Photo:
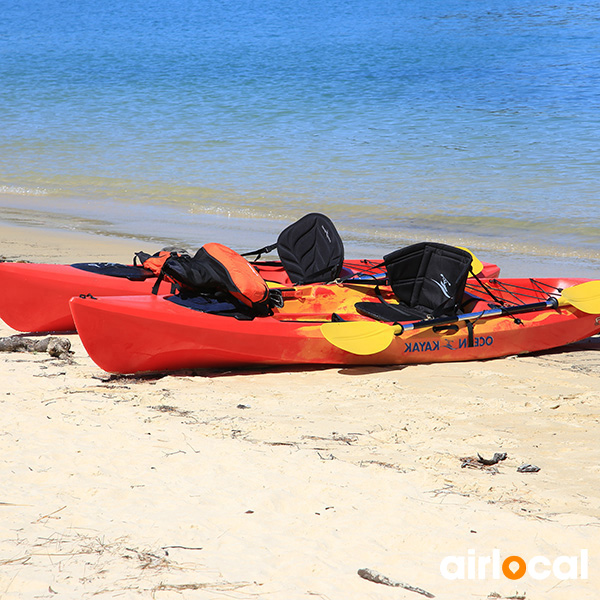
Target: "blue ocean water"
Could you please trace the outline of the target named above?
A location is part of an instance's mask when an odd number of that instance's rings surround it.
[[[535,274],[537,269],[600,277],[600,3],[563,0],[446,0],[272,0],[268,2],[211,0],[3,0],[0,40],[0,219],[195,245],[217,240],[243,251],[270,242],[285,225],[309,211],[325,212],[334,220],[347,244],[347,255],[378,255],[423,238],[468,246],[493,263],[512,258]]]

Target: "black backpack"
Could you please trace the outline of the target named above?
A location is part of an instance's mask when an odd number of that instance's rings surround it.
[[[226,246],[216,243],[208,243],[199,249],[194,256],[173,254],[164,262],[158,279],[153,289],[153,293],[157,293],[160,282],[164,278],[176,284],[186,295],[212,294],[225,295],[234,303],[251,309],[256,316],[263,316],[271,313],[269,288],[264,280],[249,262],[236,252]]]

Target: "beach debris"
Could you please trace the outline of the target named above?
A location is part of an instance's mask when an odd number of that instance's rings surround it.
[[[517,472],[522,473],[532,473],[541,471],[540,467],[530,464],[523,464],[517,468]]]
[[[507,457],[507,453],[495,453],[491,459],[484,459],[478,452],[477,456],[480,463],[484,465],[494,465],[501,461],[505,460]]]
[[[473,456],[460,458],[461,462],[461,468],[472,468],[486,471],[493,474],[497,474],[499,472],[496,465],[507,458],[507,453],[495,453],[491,459],[485,459],[478,453],[476,457]]]
[[[357,571],[358,575],[364,579],[372,582],[390,586],[393,587],[399,587],[409,591],[418,593],[428,598],[434,598],[435,595],[421,588],[417,587],[398,581],[389,578],[381,574],[374,570],[367,568],[362,568]]]
[[[369,465],[376,465],[384,468],[391,469],[395,470],[401,473],[406,473],[414,470],[414,468],[409,468],[400,466],[399,464],[376,460],[361,460],[359,464],[360,467],[365,467]]]
[[[358,441],[358,436],[362,434],[355,434],[353,433],[345,435],[337,432],[332,432],[331,436],[302,435],[302,439],[308,439],[316,441],[333,441],[342,443],[350,445]]]
[[[194,547],[179,545],[171,545],[167,546],[164,546],[160,549],[164,550],[166,556],[170,556],[168,550],[171,549],[194,550],[193,551],[199,550],[203,550],[203,547]]]
[[[37,520],[33,522],[35,524],[43,522],[44,522],[45,525],[47,523],[49,519],[56,519],[60,520],[62,518],[54,516],[68,507],[65,505],[60,508],[55,510],[54,511],[47,514],[41,515],[40,516]]]
[[[471,495],[468,493],[463,492],[465,491],[460,491],[454,484],[448,484],[440,488],[434,490],[430,490],[429,493],[433,494],[435,498],[436,497],[441,494],[454,494],[465,497],[469,497]]]
[[[124,559],[138,558],[140,568],[145,569],[159,569],[171,566],[167,558],[168,554],[165,552],[166,556],[161,556],[155,553],[148,551],[143,551],[132,548],[126,547],[125,551],[130,554],[123,554]]]
[[[162,404],[161,405],[151,406],[150,408],[159,412],[171,414],[175,416],[182,417],[189,417],[193,415],[193,412],[188,410],[183,410],[178,408],[174,406]]]
[[[0,338],[0,352],[47,352],[50,356],[66,360],[70,360],[72,354],[70,341],[65,338],[51,336],[41,339],[34,339],[14,335]]]
[[[332,454],[331,453],[327,456],[322,455],[318,450],[317,453],[317,454],[321,460],[326,461],[332,460],[330,461],[336,460],[336,457]]]
[[[170,591],[181,592],[189,590],[199,590],[204,589],[213,590],[218,592],[235,591],[241,588],[256,585],[262,585],[255,582],[244,582],[234,583],[226,582],[204,583],[195,583],[173,584],[162,583],[152,589],[152,597],[154,597],[154,592],[159,591]]]

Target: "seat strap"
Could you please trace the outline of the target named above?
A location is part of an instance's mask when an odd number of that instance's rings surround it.
[[[244,257],[256,255],[254,260],[251,262],[255,262],[261,259],[262,254],[267,254],[271,252],[277,248],[277,243],[273,243],[257,250],[246,252],[240,255]]]
[[[474,347],[474,324],[471,320],[466,320],[465,323],[467,327],[468,333],[468,347],[470,348]]]

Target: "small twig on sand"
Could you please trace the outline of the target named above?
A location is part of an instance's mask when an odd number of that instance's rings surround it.
[[[253,585],[248,582],[233,583],[225,582],[223,583],[199,583],[177,584],[173,584],[161,583],[152,590],[153,592],[160,591],[179,591],[191,590],[210,589],[221,592],[230,591],[235,591],[241,588]]]
[[[47,352],[52,356],[57,358],[71,360],[71,344],[68,339],[51,336],[44,338],[40,340],[16,336],[0,337],[0,352]]]
[[[16,558],[1,560],[0,562],[0,566],[5,566],[5,565],[18,563],[25,564],[31,559],[31,555],[27,555]]]
[[[50,513],[40,516],[37,520],[32,522],[33,523],[39,523],[43,521],[43,520],[47,520],[51,518],[58,519],[62,518],[60,517],[55,517],[56,514],[67,508],[67,505],[64,506]]]
[[[398,587],[421,594],[428,598],[434,598],[435,596],[431,593],[417,587],[391,579],[371,569],[366,568],[358,570],[358,575],[363,578],[370,581],[393,587]]]

